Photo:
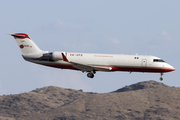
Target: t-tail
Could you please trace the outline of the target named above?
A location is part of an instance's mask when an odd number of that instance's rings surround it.
[[[30,38],[27,34],[23,33],[18,33],[14,34],[9,34],[14,37],[22,53],[23,58],[28,61],[33,62],[34,62],[35,59],[40,59],[44,56],[42,55],[48,53],[48,51],[42,51]]]
[[[35,53],[39,53],[43,51],[30,39],[30,38],[27,34],[23,33],[18,33],[14,34],[9,34],[14,37],[17,43],[20,48],[21,51],[23,55],[34,54]]]

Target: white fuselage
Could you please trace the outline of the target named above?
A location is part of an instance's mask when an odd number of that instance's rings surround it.
[[[67,52],[66,55],[67,59],[76,63],[80,63],[82,64],[95,66],[100,67],[109,67],[112,69],[106,70],[101,70],[104,71],[120,71],[139,72],[158,72],[160,73],[173,71],[175,70],[172,66],[165,62],[159,61],[153,61],[156,60],[161,60],[160,58],[152,56],[136,55],[131,55],[113,54],[104,54],[86,53],[75,53]],[[72,63],[66,62],[63,60],[52,61],[46,60],[45,61],[41,60],[28,60],[28,61],[43,65],[44,65],[57,68],[66,69],[72,69],[84,71],[80,69],[77,68],[79,67],[74,67]]]

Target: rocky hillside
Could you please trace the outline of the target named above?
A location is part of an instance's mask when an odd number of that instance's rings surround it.
[[[155,88],[159,88],[170,87],[162,83],[151,80],[152,81],[148,81],[140,82],[135,84],[129,85],[131,86],[126,86],[115,91],[113,92],[120,92],[133,91],[143,89]]]
[[[104,93],[102,94],[86,92],[75,90],[51,86],[38,89],[31,91],[31,92],[14,95],[10,95],[0,96],[0,120],[37,120],[92,120],[180,120],[180,88],[172,87],[167,86],[161,83],[154,81],[145,81],[125,87],[116,91],[109,93]]]

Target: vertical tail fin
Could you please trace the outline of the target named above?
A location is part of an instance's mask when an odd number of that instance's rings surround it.
[[[14,34],[11,34],[11,37],[12,35],[15,39],[17,43],[20,48],[22,53],[25,55],[26,54],[37,53],[43,51],[41,50],[40,50],[38,46],[33,42],[27,34],[23,33],[18,33]]]

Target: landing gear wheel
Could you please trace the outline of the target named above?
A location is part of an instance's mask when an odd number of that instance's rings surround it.
[[[92,78],[94,77],[94,74],[93,73],[89,73],[88,72],[87,77]]]
[[[163,77],[163,73],[161,73],[160,81],[162,81],[163,80],[162,75]]]

